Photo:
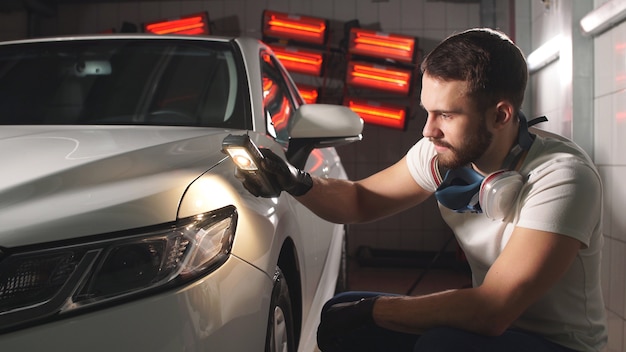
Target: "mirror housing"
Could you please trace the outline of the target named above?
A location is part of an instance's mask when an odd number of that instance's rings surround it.
[[[335,147],[351,143],[362,139],[363,121],[356,113],[346,106],[326,104],[306,104],[301,106],[295,113],[293,118],[295,122],[290,129],[290,137],[289,146],[286,155],[289,162],[293,165],[299,168],[303,168],[311,151],[316,148]]]

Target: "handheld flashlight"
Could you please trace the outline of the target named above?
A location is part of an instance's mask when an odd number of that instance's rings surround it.
[[[222,151],[228,155],[240,171],[246,173],[247,177],[255,181],[262,189],[264,194],[273,194],[278,195],[280,192],[280,188],[271,182],[260,167],[262,160],[265,158],[256,145],[251,140],[247,134],[241,135],[229,135],[222,141]]]
[[[229,135],[222,141],[222,150],[229,155],[238,168],[243,171],[252,172],[258,171],[260,163],[263,158],[262,153],[250,139],[248,135]]]

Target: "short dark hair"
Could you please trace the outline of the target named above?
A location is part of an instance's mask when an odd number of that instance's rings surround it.
[[[469,30],[455,34],[447,38],[438,45],[427,55],[421,65],[421,71],[435,78],[446,80],[457,80],[469,82],[469,94],[476,102],[477,108],[483,110],[503,99],[509,101],[516,110],[520,109],[523,101],[528,77],[527,63],[521,50],[503,33],[492,29],[481,28]]]

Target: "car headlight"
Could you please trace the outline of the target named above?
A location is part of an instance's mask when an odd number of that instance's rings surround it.
[[[207,274],[226,261],[231,249],[238,215],[234,207],[230,206],[211,212],[180,220],[172,225],[139,233],[127,233],[111,238],[97,238],[88,242],[59,245],[52,248],[25,249],[10,251],[0,258],[0,330],[15,328],[21,325],[105,303],[182,285]]]

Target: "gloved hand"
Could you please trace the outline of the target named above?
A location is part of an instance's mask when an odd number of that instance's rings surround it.
[[[267,189],[260,184],[258,178],[254,178],[244,172],[237,170],[235,176],[242,181],[245,188],[252,194],[258,197],[277,197],[283,190],[294,196],[301,196],[310,190],[313,184],[310,174],[295,167],[284,160],[267,148],[260,148],[261,153],[265,156],[259,167],[259,171],[264,173],[265,177],[272,186],[273,189]]]
[[[379,297],[374,297],[364,298],[358,301],[339,303],[334,304],[326,310],[322,312],[320,324],[317,333],[317,343],[321,351],[333,351],[338,348],[342,337],[358,329],[368,327],[372,327],[376,326],[372,315],[374,304]]]

